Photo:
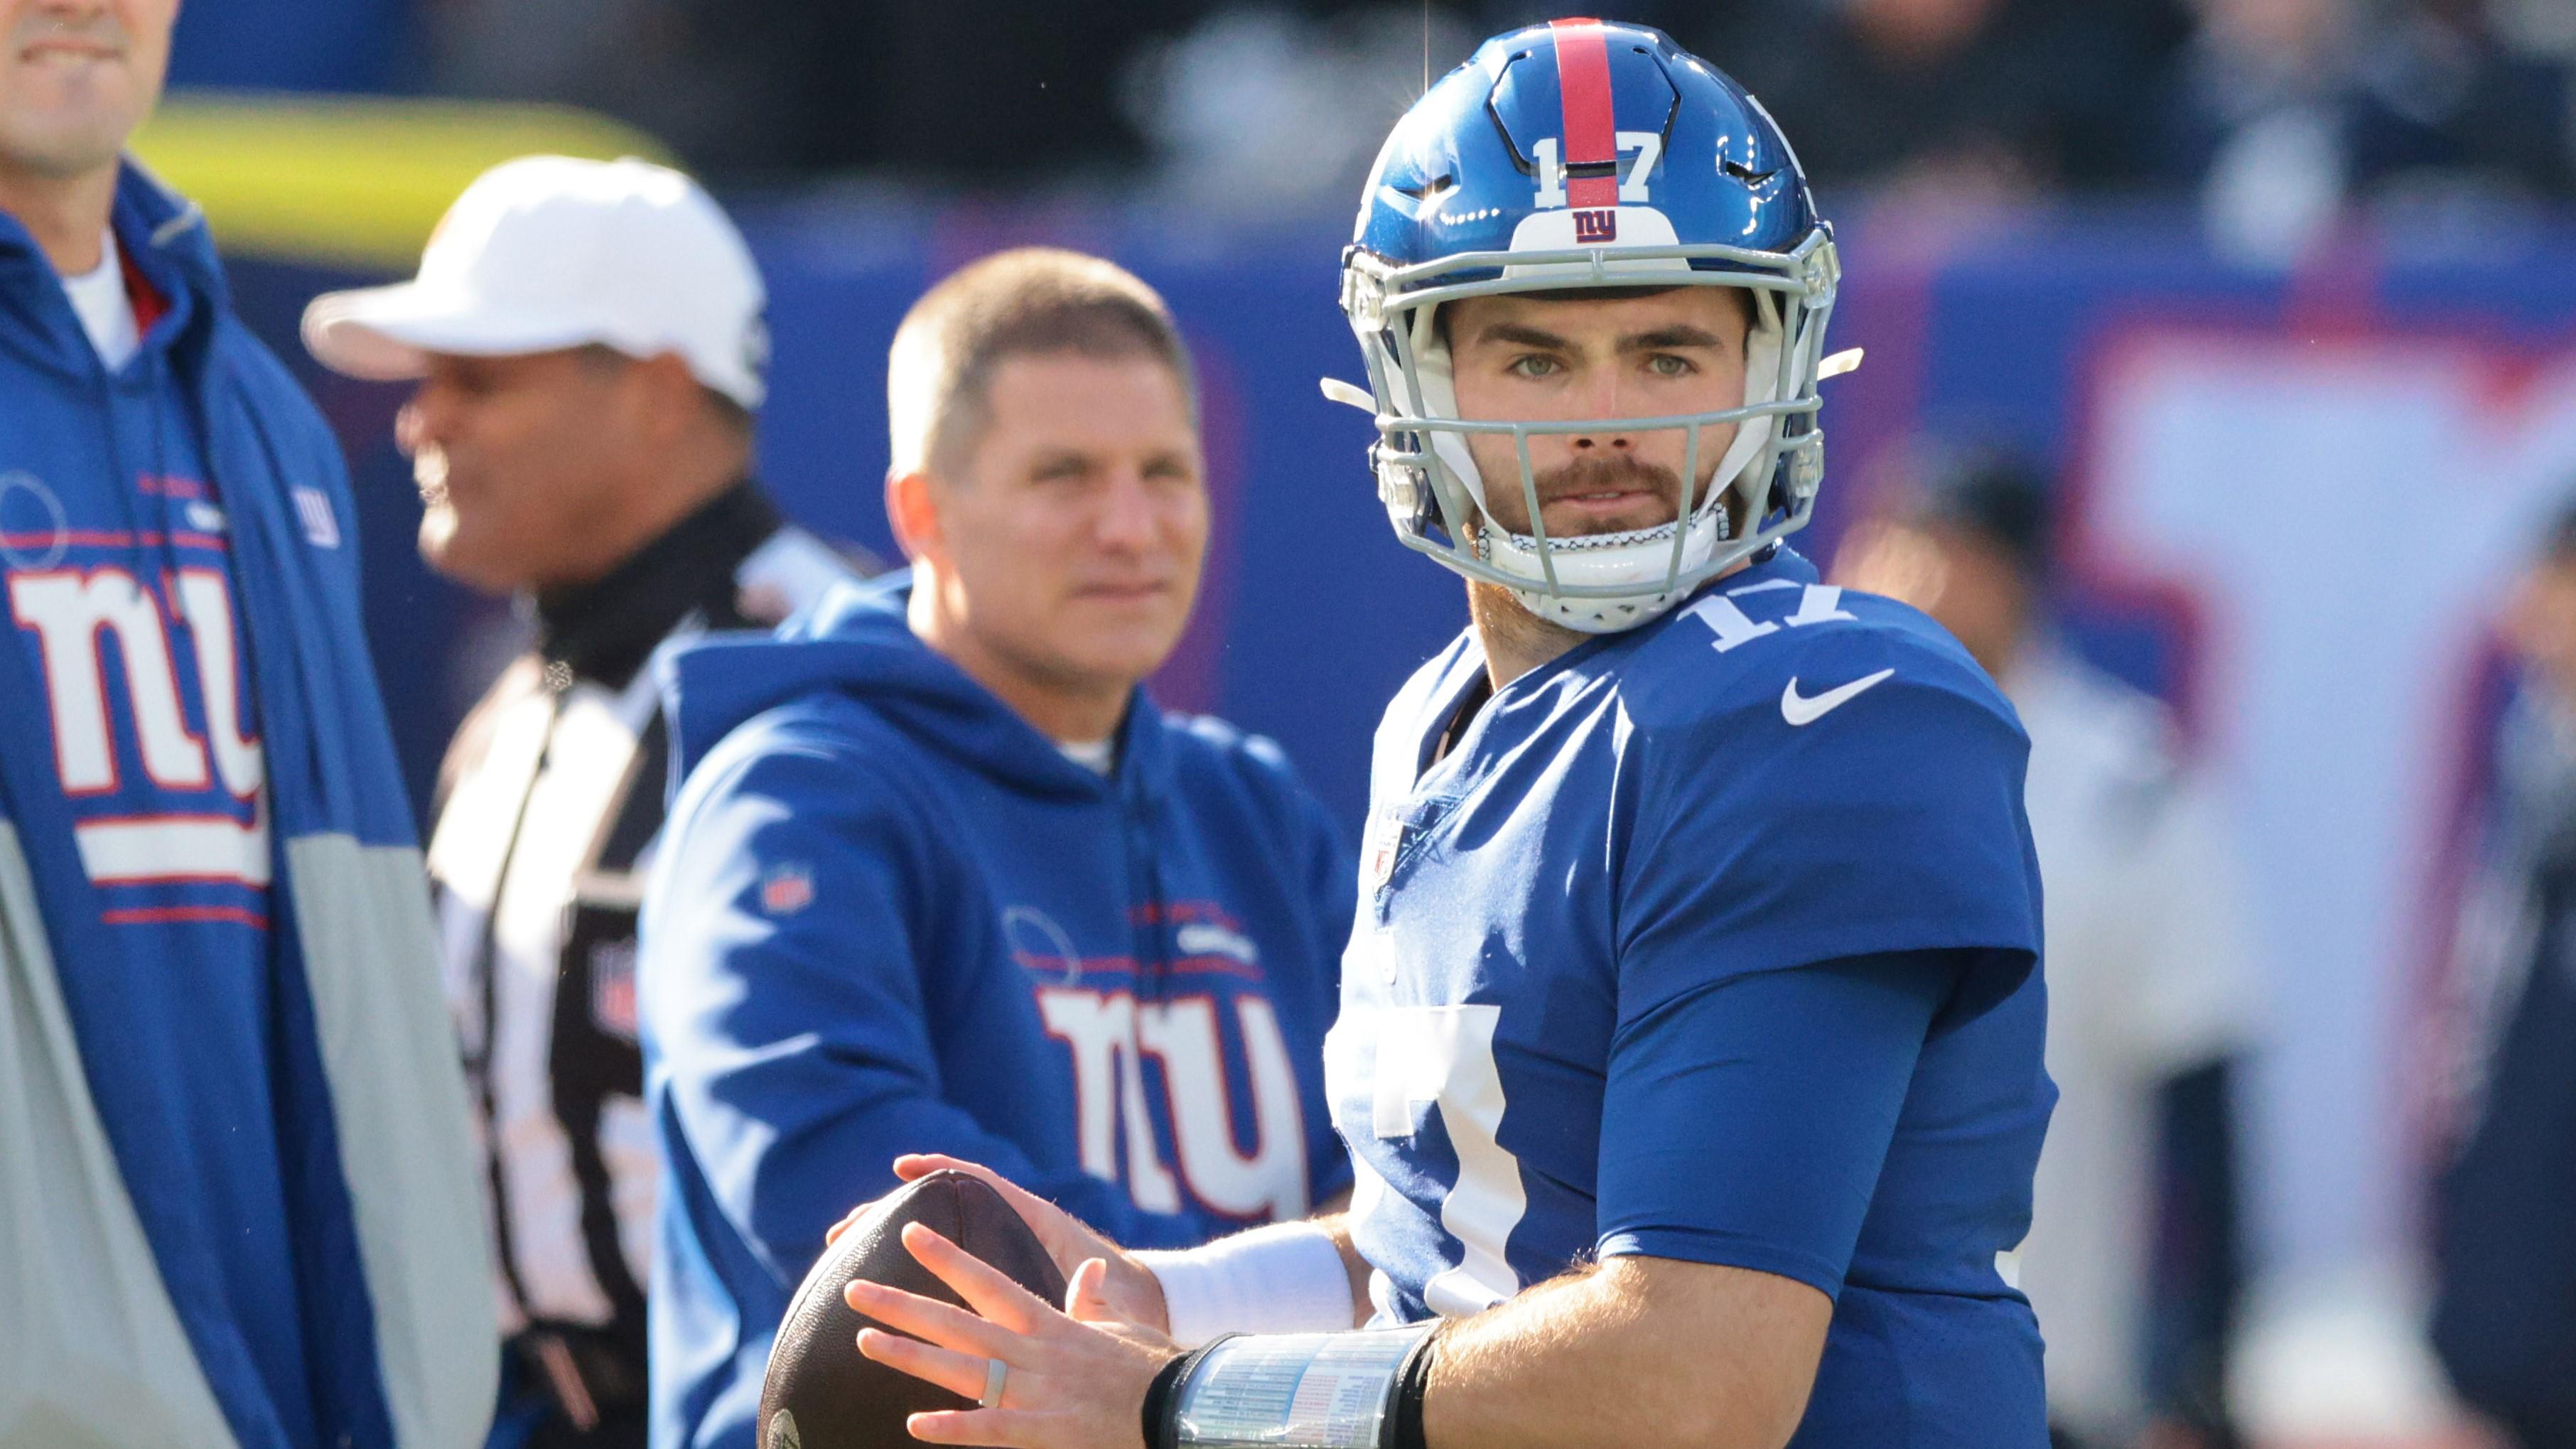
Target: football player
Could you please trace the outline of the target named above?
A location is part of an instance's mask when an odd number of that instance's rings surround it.
[[[1071,1275],[1065,1310],[1036,1301],[921,1227],[909,1247],[977,1312],[853,1282],[862,1353],[978,1402],[909,1421],[923,1441],[991,1445],[1673,1445],[2032,1449],[2047,1443],[2037,1322],[2009,1278],[2054,1091],[2043,1072],[2039,885],[2022,800],[2026,742],[2007,703],[1959,644],[1911,608],[1828,586],[1782,540],[1808,520],[1821,474],[1817,386],[1838,268],[1788,143],[1747,92],[1652,29],[1575,19],[1497,36],[1402,118],[1369,179],[1342,287],[1372,386],[1338,389],[1375,413],[1377,483],[1401,540],[1468,577],[1471,626],[1397,694],[1378,733],[1359,905],[1327,1056],[1328,1095],[1360,1171],[1349,1211],[1166,1255],[1128,1256],[1024,1193],[1016,1200]]]

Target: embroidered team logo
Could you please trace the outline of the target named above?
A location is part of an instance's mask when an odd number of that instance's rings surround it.
[[[1176,934],[1176,944],[1182,955],[1190,957],[1226,957],[1247,966],[1258,966],[1259,960],[1258,947],[1250,938],[1226,926],[1210,922],[1194,922],[1180,926]]]
[[[773,866],[763,877],[759,893],[760,906],[764,913],[773,916],[785,916],[801,912],[814,902],[815,892],[810,867],[801,862],[787,862]]]
[[[68,513],[59,497],[34,474],[21,470],[0,472],[0,561],[14,569],[41,571],[56,567],[67,552],[71,537]]]
[[[1002,928],[1007,945],[1018,964],[1030,971],[1062,971],[1066,983],[1079,981],[1083,973],[1083,959],[1067,931],[1049,915],[1032,905],[1011,905],[1002,912]]]
[[[320,489],[299,486],[291,490],[295,509],[308,541],[317,548],[337,549],[342,541],[342,535],[328,496]]]

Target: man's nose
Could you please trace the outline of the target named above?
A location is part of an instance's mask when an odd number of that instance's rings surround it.
[[[1592,369],[1585,386],[1577,391],[1583,418],[1598,421],[1601,426],[1565,435],[1568,443],[1579,453],[1602,449],[1626,451],[1634,446],[1634,431],[1622,423],[1619,368],[1611,366]]]
[[[421,382],[398,412],[395,422],[395,436],[398,447],[408,456],[417,456],[424,448],[448,446],[459,424],[455,393],[434,378]]]
[[[1120,469],[1108,480],[1095,521],[1095,536],[1103,546],[1123,551],[1141,551],[1151,545],[1157,531],[1156,508],[1152,491],[1137,469]]]
[[[446,434],[446,414],[426,389],[419,389],[394,417],[394,446],[402,450],[402,456],[420,456],[420,450],[441,442]]]

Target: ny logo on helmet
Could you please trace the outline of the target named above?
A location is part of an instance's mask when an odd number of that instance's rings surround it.
[[[1615,210],[1578,210],[1573,213],[1575,241],[1581,244],[1607,244],[1617,241],[1617,214]]]

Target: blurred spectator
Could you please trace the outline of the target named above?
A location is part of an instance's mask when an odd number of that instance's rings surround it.
[[[314,405],[244,321],[201,210],[127,157],[128,140],[162,95],[178,0],[10,0],[0,18],[0,581],[11,615],[0,650],[0,1443],[15,1445],[376,1446],[464,1449],[484,1435],[497,1358],[462,1088],[436,1003],[435,943],[410,816],[362,614],[357,518],[338,446]]]
[[[2173,78],[2162,123],[2145,128],[2146,162],[2201,191],[2213,237],[2224,249],[2257,258],[2286,261],[2323,234],[2349,200],[2375,198],[2464,201],[2568,195],[2571,185],[2568,77],[2563,66],[2500,44],[2479,0],[2195,0],[2202,22]]]
[[[2564,61],[2576,59],[2576,5],[2568,5],[2565,0],[2492,0],[2492,19],[2499,37],[2510,45],[2532,55]]]
[[[2054,634],[2044,604],[2050,531],[2049,488],[2026,462],[2001,454],[1968,452],[1925,458],[1919,484],[1893,515],[1860,524],[1839,552],[1837,581],[1916,603],[1947,627],[2005,687],[2032,738],[2026,800],[2047,888],[2048,1068],[2063,1092],[2038,1169],[2035,1224],[2021,1252],[2020,1284],[2033,1300],[2047,1342],[2050,1413],[2059,1445],[2212,1449],[2235,1442],[2223,1389],[2240,1276],[2232,1089],[2249,1028],[2252,965],[2220,814],[2207,784],[2180,758],[2168,712],[2155,700],[2093,669]]]
[[[1357,191],[1393,119],[1422,91],[1426,53],[1434,76],[1452,68],[1471,51],[1477,36],[1444,10],[1427,14],[1418,6],[1380,5],[1326,19],[1274,5],[1223,8],[1177,39],[1148,46],[1130,63],[1125,104],[1160,162],[1160,182],[1174,195],[1239,213],[1294,213],[1341,207]]]
[[[2146,82],[2183,33],[2167,0],[2098,0],[2078,6],[2043,0],[1776,0],[1764,21],[1687,29],[1679,38],[1709,55],[1753,90],[1798,140],[1801,160],[1821,182],[1899,183],[1916,192],[1975,200],[2016,196],[2061,185],[2098,186],[2126,180]]]
[[[711,629],[767,627],[854,572],[816,538],[786,525],[750,473],[755,413],[765,398],[764,286],[744,243],[716,205],[687,178],[660,166],[539,156],[508,161],[476,179],[439,225],[415,281],[316,297],[306,315],[306,343],[324,364],[359,377],[420,380],[396,427],[424,498],[420,551],[434,569],[473,588],[528,597],[539,632],[460,728],[444,761],[429,861],[452,1012],[470,1082],[498,1255],[493,1270],[511,1349],[494,1449],[644,1444],[645,1285],[660,1159],[644,1116],[634,973],[641,870],[661,825],[669,754],[650,659]]]
[[[2555,520],[2539,557],[2517,585],[2505,623],[2507,640],[2523,667],[2523,685],[2504,722],[2483,850],[2462,916],[2459,955],[2470,1038],[2460,1117],[2464,1130],[2436,1187],[2434,1344],[2462,1397],[2499,1420],[2523,1449],[2576,1446],[2576,1059],[2569,1051],[2576,1038],[2576,505]]]
[[[1178,1249],[1333,1200],[1353,1179],[1322,1093],[1322,1045],[1355,903],[1356,863],[1276,747],[1212,720],[1161,713],[1140,686],[1173,652],[1195,600],[1211,525],[1191,361],[1160,296],[1114,263],[1055,249],[1019,248],[971,264],[928,291],[899,325],[889,357],[887,515],[914,568],[867,589],[842,588],[774,636],[679,649],[662,674],[679,786],[648,889],[638,978],[651,1119],[666,1155],[650,1310],[653,1443],[731,1449],[776,1442],[756,1414],[776,1325],[836,1218],[893,1187],[897,1153],[947,1153],[991,1166],[1126,1245]]]

